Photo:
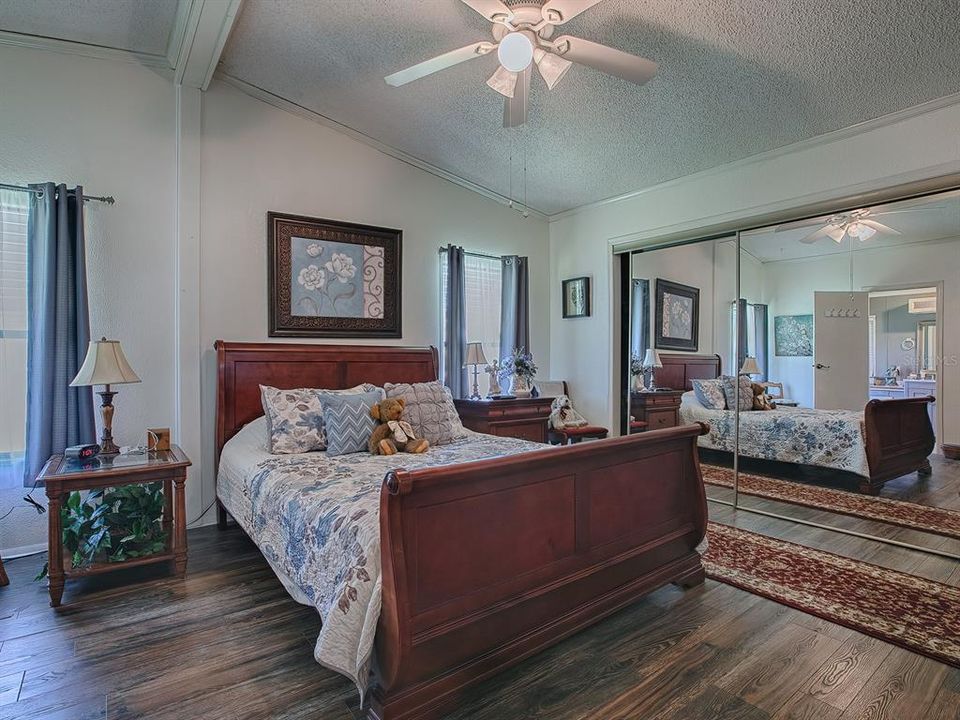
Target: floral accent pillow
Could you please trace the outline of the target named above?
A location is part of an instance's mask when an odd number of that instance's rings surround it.
[[[325,450],[327,445],[323,413],[323,396],[328,394],[343,395],[353,395],[369,392],[377,392],[383,397],[383,390],[371,384],[363,384],[346,390],[327,390],[311,388],[283,389],[267,386],[260,386],[262,404],[267,422],[269,451],[273,454],[291,454]]]
[[[721,410],[726,409],[726,397],[724,391],[722,379],[696,379],[692,381],[694,394],[702,406],[708,409]]]
[[[741,411],[749,411],[753,409],[753,397],[752,382],[749,376],[744,375],[737,378],[730,376],[725,376],[721,378],[723,382],[723,391],[725,396],[727,409],[738,409]],[[737,398],[738,394],[735,387],[738,383],[739,386],[739,404]]]
[[[410,423],[416,435],[425,438],[434,446],[449,444],[468,435],[457,412],[449,389],[437,381],[424,383],[403,383],[399,384],[387,383],[384,387],[387,398],[402,397],[405,401],[403,419]]]

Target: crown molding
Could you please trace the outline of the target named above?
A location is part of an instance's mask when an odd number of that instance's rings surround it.
[[[277,108],[324,126],[400,161],[509,207],[514,203],[510,199],[491,189],[431,164],[390,146],[333,119],[229,74],[222,70],[217,70],[215,76],[243,93]],[[529,216],[544,221],[549,220],[548,215],[528,206]]]
[[[4,45],[42,50],[64,54],[133,63],[167,72],[173,72],[165,54],[145,53],[97,45],[64,40],[42,36],[30,35],[0,30],[0,45]]]
[[[668,180],[661,183],[552,214],[548,216],[550,222],[562,220],[595,209],[652,193],[693,180],[711,177],[737,169],[764,162],[806,150],[823,146],[946,108],[960,104],[960,93],[954,93],[913,106],[820,135],[759,153],[700,171]]]

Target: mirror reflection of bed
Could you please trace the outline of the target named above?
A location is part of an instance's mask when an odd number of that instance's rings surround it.
[[[701,287],[700,340],[696,353],[659,349],[663,367],[652,370],[655,383],[681,389],[678,422],[708,421],[712,431],[698,441],[712,516],[726,518],[724,503],[874,536],[884,536],[960,554],[960,535],[947,537],[938,531],[936,510],[960,511],[960,463],[956,462],[960,432],[960,403],[950,401],[960,389],[960,333],[954,330],[960,311],[960,193],[956,191],[741,232],[739,254],[736,237],[634,254],[631,263],[633,284],[653,283],[664,269],[673,273],[669,279]],[[692,387],[710,358],[716,358],[716,377],[738,375],[747,387],[776,409],[761,411],[745,400],[735,409],[723,398],[713,406]],[[638,320],[636,298],[631,298],[630,351],[655,342],[645,314]],[[899,523],[907,515],[923,516],[930,527]],[[709,274],[697,261],[708,256],[714,260]],[[698,367],[688,379],[678,367]],[[730,380],[731,399],[735,405],[737,381]],[[733,492],[735,464],[739,491]]]

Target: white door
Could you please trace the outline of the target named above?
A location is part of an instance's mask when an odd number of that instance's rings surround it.
[[[868,292],[824,292],[816,291],[815,295],[814,314],[814,348],[813,369],[814,407],[821,409],[839,409],[862,410],[868,399],[868,377],[869,373],[868,338]]]

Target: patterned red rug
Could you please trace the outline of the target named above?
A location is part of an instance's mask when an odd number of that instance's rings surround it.
[[[960,511],[931,507],[903,501],[864,495],[848,491],[810,485],[740,472],[739,491],[745,494],[776,500],[887,523],[953,538],[960,539]],[[704,483],[733,488],[733,471],[728,468],[702,463],[701,467]]]
[[[702,560],[708,577],[731,585],[955,666],[960,666],[960,590],[940,583],[710,521],[708,528],[709,547]]]

